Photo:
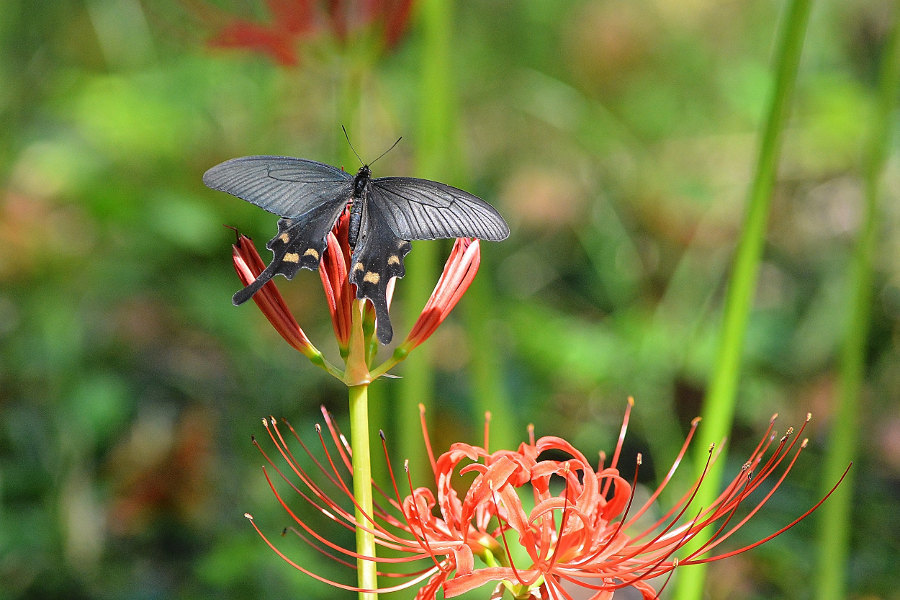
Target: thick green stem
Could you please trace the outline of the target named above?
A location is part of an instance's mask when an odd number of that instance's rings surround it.
[[[510,399],[507,389],[502,380],[502,353],[498,351],[497,335],[491,322],[493,315],[493,294],[492,281],[486,276],[491,270],[486,268],[481,277],[477,277],[467,291],[466,312],[466,323],[471,343],[471,354],[474,419],[479,424],[487,411],[492,414],[490,430],[490,449],[512,449],[517,447],[521,430],[518,423],[519,417]],[[482,267],[489,261],[482,258]]]
[[[840,359],[838,387],[831,436],[827,449],[822,486],[828,488],[838,479],[848,463],[853,461],[857,452],[859,433],[859,402],[865,375],[866,342],[869,334],[874,274],[874,261],[878,238],[879,208],[882,178],[890,136],[892,115],[900,89],[900,15],[895,6],[894,28],[885,49],[880,76],[880,86],[877,109],[871,124],[871,136],[864,166],[864,218],[852,259],[848,281],[848,322]],[[846,597],[846,579],[854,485],[853,470],[822,508],[820,514],[819,548],[816,598],[824,600],[838,600]]]
[[[733,264],[733,271],[726,298],[716,361],[702,411],[703,422],[699,432],[700,438],[694,444],[694,460],[697,465],[704,465],[710,443],[718,443],[727,436],[732,426],[745,335],[756,284],[769,213],[784,124],[787,117],[811,7],[811,0],[790,0],[781,30],[775,57],[776,81],[763,131],[754,177],[748,199],[747,213]],[[705,565],[698,565],[680,571],[675,596],[680,600],[701,599],[705,580]],[[708,507],[718,495],[724,460],[719,460],[710,468],[695,499],[695,507]],[[688,552],[697,549],[707,538],[700,536],[687,548]]]
[[[422,30],[419,108],[420,112],[416,148],[416,173],[421,177],[446,179],[448,166],[453,160],[446,146],[453,136],[453,112],[450,100],[453,90],[450,79],[451,31],[450,5],[446,0],[425,0],[419,4],[418,22]],[[435,378],[432,356],[429,347],[420,347],[415,368],[407,370],[401,383],[397,410],[400,453],[410,460],[411,473],[419,476],[430,471],[421,449],[418,405],[423,404],[429,409],[433,406]],[[435,281],[439,245],[434,243],[418,244],[406,261],[405,299],[412,311],[425,304]]]
[[[373,512],[373,505],[368,413],[368,384],[349,387],[349,405],[351,436],[353,483],[353,493],[358,505],[355,512],[356,524],[356,543],[358,574],[358,586],[364,590],[376,590],[378,586],[377,577],[377,562],[363,557],[375,557],[376,548],[371,519]],[[379,595],[375,592],[361,591],[359,595],[360,600],[375,600]]]

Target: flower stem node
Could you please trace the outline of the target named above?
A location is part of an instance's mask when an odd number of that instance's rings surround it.
[[[325,359],[321,352],[316,351],[307,355],[311,363],[325,369],[326,363]]]

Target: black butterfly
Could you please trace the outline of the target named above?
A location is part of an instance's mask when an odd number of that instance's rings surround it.
[[[235,306],[245,302],[277,273],[291,280],[300,268],[317,269],[326,246],[326,237],[345,208],[350,204],[349,245],[353,249],[349,281],[357,286],[357,299],[369,298],[376,310],[378,340],[385,345],[393,338],[387,307],[386,287],[391,277],[404,277],[403,258],[410,250],[409,240],[470,237],[499,242],[509,236],[509,226],[494,208],[479,198],[462,190],[434,181],[404,177],[371,178],[369,165],[362,166],[355,176],[333,166],[306,159],[276,156],[251,156],[229,160],[211,168],[203,176],[203,183],[213,189],[227,192],[280,216],[277,235],[266,244],[275,257],[256,280],[233,296]]]

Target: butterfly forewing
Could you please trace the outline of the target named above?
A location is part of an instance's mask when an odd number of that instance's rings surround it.
[[[209,169],[203,176],[203,181],[208,187],[234,195],[282,217],[297,218],[324,204],[346,204],[352,191],[352,175],[329,165],[310,160],[278,156],[249,156],[226,161]]]
[[[375,178],[371,183],[370,202],[382,208],[386,220],[391,229],[399,238],[407,240],[419,240],[462,237],[475,237],[490,241],[500,241],[509,236],[509,228],[505,221],[493,207],[479,198],[462,190],[437,182],[422,179],[402,177]]]
[[[273,253],[273,260],[255,281],[234,295],[233,302],[241,305],[277,273],[291,280],[301,268],[317,269],[326,245],[325,238],[349,200],[352,192],[352,176],[332,166],[309,160],[275,156],[252,156],[229,160],[210,169],[204,174],[203,181],[209,187],[232,194],[280,216],[277,235],[268,242],[267,246]]]

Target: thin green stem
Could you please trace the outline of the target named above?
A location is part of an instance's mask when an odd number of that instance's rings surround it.
[[[763,131],[753,182],[749,192],[747,213],[733,264],[733,273],[726,296],[722,326],[713,373],[702,411],[703,424],[699,432],[701,438],[694,445],[694,464],[704,465],[709,444],[719,442],[727,436],[732,426],[747,323],[754,294],[770,208],[783,131],[788,113],[812,2],[808,0],[789,0],[775,55],[776,81]],[[678,600],[701,599],[705,580],[705,569],[702,564],[680,571],[675,596]],[[718,495],[724,461],[717,461],[709,470],[695,500],[697,507],[708,507]],[[699,536],[688,548],[689,552],[698,549],[707,538]]]
[[[395,366],[407,358],[408,353],[395,353],[389,358],[371,370],[370,375],[373,381],[390,371]]]
[[[368,417],[368,384],[349,386],[349,405],[351,436],[353,483],[353,490],[357,505],[355,516],[357,525],[356,532],[356,543],[358,574],[358,586],[364,590],[374,590],[378,589],[377,574],[377,563],[364,557],[374,558],[376,554],[376,546],[369,519],[373,513],[373,505],[371,464]],[[359,600],[375,600],[379,595],[375,592],[359,592]]]
[[[423,37],[422,46],[419,133],[419,142],[417,146],[417,170],[425,177],[442,177],[448,175],[447,171],[455,169],[455,161],[452,165],[453,153],[447,149],[453,147],[456,120],[453,101],[451,27],[453,20],[451,3],[447,0],[421,0],[418,15]]]
[[[823,486],[827,488],[838,479],[848,463],[854,460],[858,448],[859,428],[859,403],[865,375],[866,343],[869,334],[874,275],[874,261],[878,238],[879,206],[882,194],[882,178],[890,137],[892,113],[900,90],[900,15],[895,6],[894,27],[886,47],[881,68],[878,102],[871,124],[871,135],[864,166],[864,217],[852,259],[848,280],[848,322],[839,362],[838,388],[831,435],[825,459]],[[819,548],[816,597],[823,600],[838,600],[846,597],[846,576],[854,486],[852,470],[820,511]]]
[[[312,364],[321,368],[329,374],[339,380],[343,381],[344,377],[344,373],[342,369],[339,368],[326,359],[317,349],[315,352],[304,353]]]

